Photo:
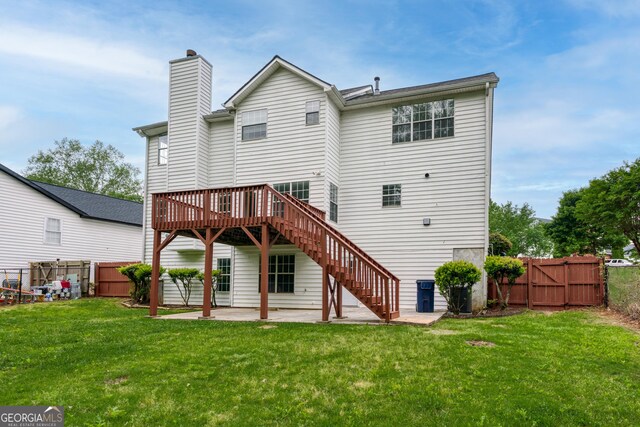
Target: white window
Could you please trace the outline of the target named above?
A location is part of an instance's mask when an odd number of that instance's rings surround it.
[[[289,194],[295,197],[304,202],[309,203],[309,181],[299,181],[295,182],[290,182],[274,184],[273,187],[279,192]]]
[[[307,101],[306,104],[306,125],[312,125],[319,124],[320,101]]]
[[[268,293],[294,293],[295,271],[295,255],[291,254],[285,255],[269,255],[268,278]],[[258,291],[260,291],[261,271],[261,259],[259,256],[259,274]]]
[[[418,104],[400,106],[392,109],[392,143],[397,143],[447,137],[454,136],[454,99],[443,100]]]
[[[334,184],[330,182],[330,203],[329,218],[331,221],[338,222],[338,187]]]
[[[267,109],[263,109],[259,110],[249,111],[242,113],[242,141],[266,138],[267,132]]]
[[[44,242],[47,244],[56,245],[61,245],[61,232],[62,234],[61,225],[61,220],[53,218],[45,218]]]
[[[397,206],[401,206],[401,184],[391,184],[387,185],[383,185],[382,192],[382,207]]]
[[[166,165],[168,161],[168,139],[167,135],[162,135],[158,137],[158,165]]]
[[[217,281],[217,291],[222,292],[230,292],[231,274],[231,258],[218,258],[217,261],[217,268],[220,272]]]

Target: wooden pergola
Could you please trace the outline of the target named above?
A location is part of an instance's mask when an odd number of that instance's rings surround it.
[[[269,251],[274,244],[294,244],[322,267],[322,321],[328,321],[332,307],[337,317],[342,317],[342,285],[348,288],[350,292],[382,319],[388,321],[399,316],[399,279],[391,273],[333,227],[326,223],[324,212],[287,194],[280,193],[268,185],[234,187],[153,194],[152,201],[152,227],[154,231],[151,286],[150,295],[150,316],[157,316],[161,251],[179,235],[199,239],[205,247],[204,273],[203,318],[211,318],[211,301],[214,242],[237,246],[254,245],[261,251],[260,305],[260,319],[268,319],[268,283]]]

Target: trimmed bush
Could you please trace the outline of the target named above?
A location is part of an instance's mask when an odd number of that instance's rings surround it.
[[[511,250],[513,245],[511,241],[505,236],[500,233],[495,232],[489,234],[489,246],[488,255],[495,255],[504,256]]]
[[[150,297],[150,285],[152,273],[152,266],[148,264],[132,264],[118,268],[118,271],[129,279],[134,286],[130,293],[133,303],[148,304]],[[160,266],[160,277],[167,270]]]
[[[467,261],[460,260],[458,261],[451,261],[444,264],[435,270],[435,280],[440,293],[447,302],[448,310],[455,314],[459,314],[462,308],[460,298],[454,298],[453,294],[460,295],[460,292],[467,292],[471,289],[473,285],[481,279],[481,271],[474,265]]]
[[[496,286],[500,304],[503,310],[507,308],[511,290],[517,279],[527,271],[521,260],[513,258],[501,256],[488,256],[485,261],[484,268],[488,275],[488,276],[492,278]],[[505,295],[502,294],[501,285],[506,277],[507,281],[507,291]]]
[[[194,268],[175,268],[173,269],[169,269],[167,273],[173,282],[176,286],[180,294],[185,306],[189,306],[189,301],[192,291],[192,281],[198,277],[200,273],[198,269]]]

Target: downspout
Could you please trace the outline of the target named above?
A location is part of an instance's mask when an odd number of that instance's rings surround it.
[[[149,137],[146,137],[145,162],[145,169],[143,191],[143,226],[142,233],[143,237],[142,242],[142,255],[141,262],[145,263],[146,261],[147,221],[147,208],[148,204],[147,199],[148,195],[147,192],[148,184],[149,154],[149,150],[150,144]]]
[[[489,208],[491,197],[491,180],[492,158],[492,139],[493,117],[493,93],[494,89],[491,87],[489,82],[485,82],[485,89],[485,163],[485,216],[484,220],[485,226],[485,231],[484,254],[488,254],[489,240]],[[483,271],[483,292],[481,296],[483,306],[486,305],[486,300],[488,292],[488,282],[486,272]]]

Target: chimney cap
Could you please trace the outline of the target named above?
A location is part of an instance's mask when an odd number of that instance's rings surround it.
[[[376,76],[375,78],[374,76],[374,81],[380,81],[380,77]]]
[[[186,56],[189,57],[197,56],[197,52],[195,50],[189,49],[186,52]]]

